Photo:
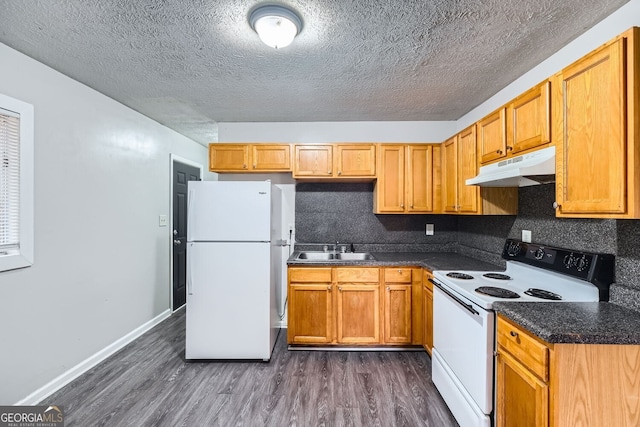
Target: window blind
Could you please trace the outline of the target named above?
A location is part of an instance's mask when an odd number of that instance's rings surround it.
[[[0,108],[0,255],[7,254],[19,249],[20,205],[20,120],[19,115]]]

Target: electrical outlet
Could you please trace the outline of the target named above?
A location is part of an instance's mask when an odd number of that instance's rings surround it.
[[[166,227],[167,225],[167,216],[165,215],[159,215],[159,227]]]
[[[434,235],[434,224],[426,224],[426,229],[425,231],[426,235]]]
[[[530,230],[522,230],[522,241],[527,243],[531,243],[532,239],[532,234]]]

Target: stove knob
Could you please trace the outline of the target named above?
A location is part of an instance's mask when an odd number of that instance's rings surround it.
[[[576,265],[576,261],[577,261],[573,254],[574,253],[572,253],[565,256],[563,262],[564,266],[568,269]]]
[[[516,242],[511,242],[507,250],[507,254],[512,257],[518,256],[520,254],[521,250],[520,243]]]
[[[536,260],[542,260],[544,257],[545,253],[543,249],[544,248],[540,248],[535,251],[534,256]]]
[[[576,267],[578,271],[583,271],[589,267],[589,261],[586,256],[587,255],[583,255],[580,259],[577,260]]]

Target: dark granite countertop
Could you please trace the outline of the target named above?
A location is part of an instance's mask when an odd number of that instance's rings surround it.
[[[640,312],[635,311],[612,303],[604,302],[565,302],[561,303],[545,302],[495,302],[493,306],[494,310],[520,325],[548,343],[613,344],[640,344]]]
[[[504,268],[466,256],[450,252],[371,252],[375,259],[362,261],[342,260],[321,261],[299,260],[296,259],[300,252],[296,250],[287,260],[287,264],[291,266],[295,265],[304,266],[347,266],[351,265],[358,266],[410,266],[423,267],[432,271],[437,270],[468,270],[491,271],[502,271]]]

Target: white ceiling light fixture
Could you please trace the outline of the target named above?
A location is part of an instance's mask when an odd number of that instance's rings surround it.
[[[265,44],[276,49],[279,49],[288,46],[302,29],[302,22],[299,16],[291,10],[283,6],[277,5],[266,5],[257,8],[251,12],[249,19],[250,24]]]

